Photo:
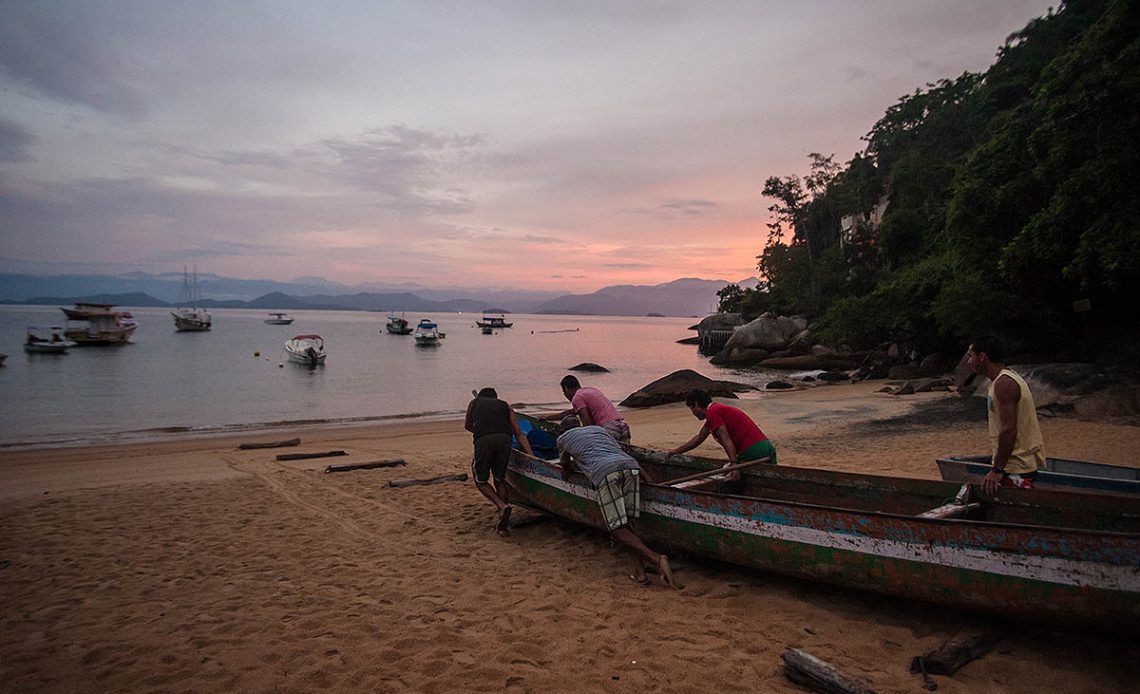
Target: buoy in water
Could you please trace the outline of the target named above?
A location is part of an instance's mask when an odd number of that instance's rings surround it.
[[[260,357],[260,351],[255,351],[253,355],[255,357]]]

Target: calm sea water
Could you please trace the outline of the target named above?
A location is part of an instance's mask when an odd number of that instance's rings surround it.
[[[671,371],[689,367],[711,378],[736,380],[761,385],[769,379],[762,373],[722,369],[712,366],[691,346],[675,342],[695,334],[687,329],[695,319],[509,315],[515,326],[486,336],[474,324],[477,314],[405,315],[411,324],[423,317],[435,319],[447,336],[437,348],[416,347],[411,336],[386,335],[384,313],[308,311],[290,313],[297,320],[290,326],[265,325],[265,311],[213,310],[213,330],[203,333],[177,333],[167,309],[130,309],[140,324],[130,345],[76,348],[63,355],[26,354],[21,347],[27,326],[62,325],[63,314],[56,307],[0,306],[0,352],[10,355],[0,370],[0,387],[6,406],[0,421],[0,446],[81,443],[163,435],[167,431],[224,432],[290,422],[354,422],[406,416],[423,417],[456,416],[463,412],[475,387],[492,386],[511,403],[566,406],[557,383],[572,365],[591,361],[612,370],[606,374],[578,373],[583,384],[596,386],[616,401]],[[322,334],[328,354],[326,365],[312,369],[286,361],[283,345],[293,334]]]

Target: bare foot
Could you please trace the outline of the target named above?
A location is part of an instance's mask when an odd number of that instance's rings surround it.
[[[509,523],[512,511],[512,507],[508,505],[501,511],[496,528],[496,532],[501,536],[506,537],[510,536],[510,532]]]
[[[664,582],[668,585],[676,590],[681,590],[683,586],[674,576],[666,556],[662,554],[658,561],[658,570]]]

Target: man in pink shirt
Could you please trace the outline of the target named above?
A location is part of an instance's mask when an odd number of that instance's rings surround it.
[[[573,409],[547,416],[547,419],[560,420],[569,415],[576,415],[583,426],[597,425],[609,432],[617,441],[628,443],[631,437],[629,426],[611,401],[598,389],[591,387],[582,387],[578,379],[572,375],[567,375],[559,382],[564,395],[571,403]]]
[[[683,453],[699,446],[711,433],[725,451],[728,458],[728,465],[766,458],[770,464],[777,464],[776,450],[772,443],[749,416],[738,408],[714,402],[704,390],[693,390],[687,396],[686,403],[695,417],[704,422],[699,432],[684,444],[669,451],[669,455]],[[738,479],[740,471],[734,471],[731,476]]]

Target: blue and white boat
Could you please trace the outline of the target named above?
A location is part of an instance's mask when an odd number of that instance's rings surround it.
[[[1055,458],[1047,458],[1044,467],[1039,469],[1034,484],[1035,488],[1051,490],[1133,494],[1140,496],[1140,468]],[[966,456],[951,455],[936,460],[943,480],[978,484],[991,468],[991,456],[986,455]]]

